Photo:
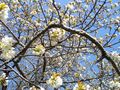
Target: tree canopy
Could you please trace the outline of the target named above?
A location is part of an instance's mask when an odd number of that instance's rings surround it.
[[[120,86],[120,24],[120,0],[0,0],[0,86],[2,90],[119,90]]]

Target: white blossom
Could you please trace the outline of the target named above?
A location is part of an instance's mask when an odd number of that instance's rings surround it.
[[[12,46],[14,42],[14,39],[12,37],[4,36],[4,38],[2,38],[1,42],[5,44],[3,45]]]
[[[49,80],[46,81],[46,83],[50,85],[54,88],[57,88],[61,86],[63,82],[62,77],[61,79],[60,74],[56,73],[54,73]]]
[[[20,2],[17,0],[8,0],[10,1],[14,4],[16,4]]]
[[[116,19],[120,21],[120,16],[117,16]]]
[[[7,5],[4,3],[0,3],[0,20],[5,21],[8,17],[8,12],[9,10],[8,5]]]
[[[11,59],[15,56],[15,52],[13,47],[12,46],[14,41],[13,38],[6,36],[5,37],[4,36],[0,42],[0,48],[2,51],[1,55],[0,56],[2,58],[6,60],[10,60]]]
[[[32,86],[32,88],[31,86],[29,90],[46,90],[44,88],[40,86],[40,89],[39,89],[34,86]]]
[[[8,77],[6,77],[6,73],[2,73],[2,75],[0,75],[0,84],[4,85],[2,86],[7,86],[8,84],[8,79],[7,81]]]
[[[120,27],[118,27],[118,32],[120,32]]]
[[[113,87],[117,89],[115,90],[119,90],[120,86],[120,83],[117,81],[113,81],[113,80],[109,82],[110,87],[113,88]]]
[[[73,90],[85,90],[85,86],[81,81],[77,81],[79,82],[74,86]]]
[[[39,44],[38,46],[37,44],[33,50],[33,54],[38,55],[40,55],[44,54],[45,51],[45,47],[43,45]]]
[[[9,49],[11,50],[4,50],[1,55],[2,58],[8,60],[12,59],[15,55],[15,53],[14,48]]]
[[[59,28],[55,28],[50,31],[50,36],[51,40],[56,42],[58,40],[62,38],[65,34],[65,30]]]
[[[73,3],[69,3],[67,6],[67,8],[72,9],[70,10],[74,9],[74,7]]]
[[[86,85],[86,90],[91,90],[90,87],[90,85]]]
[[[115,51],[114,50],[111,54],[111,58],[112,56],[113,60],[120,61],[120,57],[119,53],[118,53]]]

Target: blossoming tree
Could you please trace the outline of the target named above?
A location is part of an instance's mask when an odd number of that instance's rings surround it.
[[[120,46],[120,0],[0,0],[0,86],[1,90],[119,90],[120,86]]]

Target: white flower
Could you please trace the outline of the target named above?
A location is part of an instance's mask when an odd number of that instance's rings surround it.
[[[40,87],[40,90],[46,90],[42,87]]]
[[[78,84],[76,84],[73,89],[73,90],[77,90],[78,86]]]
[[[117,16],[116,19],[120,21],[120,16]]]
[[[74,5],[70,3],[67,5],[67,8],[72,9],[74,9]]]
[[[91,2],[91,0],[85,0],[87,4]]]
[[[45,50],[45,47],[43,45],[39,44],[38,46],[37,44],[33,50],[33,54],[37,55],[44,54]]]
[[[113,88],[113,87],[117,89],[118,88],[120,88],[120,83],[117,81],[113,81],[113,80],[109,82],[110,87]]]
[[[53,41],[52,39],[51,44],[53,46],[55,46],[58,42],[57,41]]]
[[[84,5],[85,10],[86,10],[90,7],[88,5]]]
[[[8,5],[7,5],[4,3],[0,3],[0,20],[5,21],[8,17],[8,12],[9,10]]]
[[[6,77],[6,73],[3,73],[0,77],[0,84],[4,85],[2,86],[7,86],[8,84],[8,79],[7,81],[8,77]]]
[[[14,41],[12,37],[4,36],[4,38],[2,38],[1,42],[5,44],[3,45],[12,46],[14,42]]]
[[[5,78],[6,77],[6,73],[2,73],[2,75],[0,77]]]
[[[120,21],[117,19],[115,19],[114,22],[116,24],[118,24]]]
[[[45,82],[50,85],[54,88],[57,88],[61,86],[63,82],[63,81],[60,76],[61,75],[57,73],[53,73],[53,74],[50,79]]]
[[[86,85],[86,90],[90,90],[90,85]]]
[[[52,41],[56,41],[62,38],[65,34],[65,30],[59,28],[55,28],[51,30],[50,33],[50,37]]]
[[[118,32],[120,32],[120,27],[118,27]]]
[[[118,53],[115,51],[114,50],[111,54],[111,58],[112,56],[113,60],[120,61],[120,57],[119,53]]]
[[[12,59],[15,55],[15,53],[14,48],[9,49],[11,50],[3,50],[1,56],[2,58],[8,60]]]
[[[77,81],[79,82],[74,86],[73,90],[86,90],[85,87],[85,86],[81,81]]]
[[[114,4],[117,8],[119,5],[118,3],[114,3]]]
[[[13,47],[12,46],[14,41],[13,38],[6,36],[5,37],[4,36],[0,42],[0,48],[2,51],[1,58],[8,60],[12,59],[15,55],[15,52]]]
[[[48,1],[52,3],[53,1],[54,0],[50,0]]]
[[[41,88],[39,89],[34,86],[33,86],[28,90],[45,90],[43,87],[39,87]]]
[[[120,88],[120,83],[118,82],[114,83],[116,84],[116,87]]]
[[[10,0],[13,4],[18,3],[19,3],[18,0]]]
[[[118,56],[119,54],[115,51],[114,51],[110,54],[113,56]]]

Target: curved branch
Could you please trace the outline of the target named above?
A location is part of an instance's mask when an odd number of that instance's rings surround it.
[[[97,47],[101,52],[103,58],[105,58],[111,63],[115,70],[118,75],[120,76],[120,72],[114,61],[112,59],[107,53],[104,49],[102,45],[94,38],[83,30],[79,30],[75,29],[65,26],[64,26],[61,24],[52,24],[50,25],[45,29],[41,32],[36,35],[25,47],[25,49],[24,47],[20,53],[17,54],[19,55],[16,55],[16,57],[14,59],[21,55],[24,55],[25,54],[27,50],[34,41],[47,31],[52,28],[59,28],[64,29],[64,30],[73,34],[77,34],[83,36],[88,39],[97,46]],[[18,59],[17,62],[18,62],[22,59]],[[7,63],[11,62],[10,60],[9,62],[5,62]],[[3,66],[2,64],[1,66]]]

